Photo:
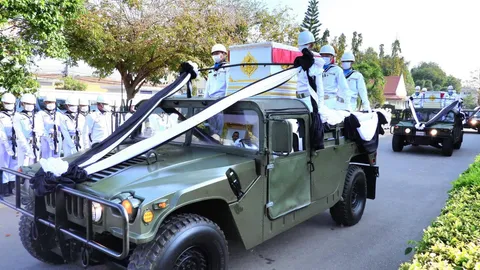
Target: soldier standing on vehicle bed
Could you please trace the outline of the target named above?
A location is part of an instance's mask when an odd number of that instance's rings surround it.
[[[80,139],[82,150],[84,150],[89,149],[91,145],[91,140],[90,142],[89,134],[84,132],[85,127],[86,123],[86,118],[90,113],[90,105],[88,99],[84,98],[80,98],[79,101],[79,113],[78,117],[79,125],[79,131],[81,135],[81,141]]]
[[[23,110],[14,114],[13,121],[13,127],[16,135],[17,151],[17,166],[28,166],[38,161],[40,148],[39,132],[39,127],[35,126],[35,117],[34,110],[36,102],[36,97],[31,94],[24,94],[21,98],[21,103]]]
[[[64,157],[69,156],[79,151],[84,150],[82,146],[83,146],[82,130],[85,123],[85,118],[80,116],[78,105],[78,98],[74,96],[70,96],[66,101],[67,110],[63,116],[60,123],[60,129],[64,138],[63,143],[63,149]]]
[[[61,143],[60,118],[62,117],[61,113],[57,113],[56,102],[56,97],[53,95],[47,95],[44,101],[45,105],[45,109],[40,111],[36,113],[35,118],[35,125],[39,128],[40,132],[39,136],[41,136],[41,157],[47,159],[51,157],[55,157],[56,158],[60,156],[61,147]]]
[[[423,103],[422,96],[423,98],[423,94],[419,91],[421,91],[421,87],[420,86],[416,86],[415,88],[415,92],[413,93],[411,97],[413,98],[413,104],[415,108],[418,108],[422,106]]]
[[[370,103],[369,102],[368,95],[365,82],[363,75],[359,72],[353,69],[352,65],[355,61],[355,55],[351,52],[345,52],[342,56],[341,60],[342,64],[342,69],[343,67],[345,77],[347,80],[350,89],[353,93],[350,102],[352,112],[357,110],[357,102],[358,96],[360,96],[364,110],[371,111]]]
[[[15,133],[13,127],[13,118],[15,111],[16,99],[14,95],[10,93],[4,93],[1,100],[3,107],[0,114],[0,167],[3,167],[15,170],[17,165],[15,153],[16,149],[16,144]],[[14,186],[15,176],[9,173],[3,172],[1,184],[0,189],[0,196],[9,196],[13,194],[12,190]]]
[[[297,89],[296,94],[297,98],[303,101],[312,113],[313,110],[310,92],[309,89],[311,88],[317,93],[323,92],[323,86],[322,77],[323,67],[325,63],[322,58],[314,58],[313,64],[308,70],[308,72],[302,69],[297,76]],[[315,42],[315,39],[313,35],[310,31],[304,31],[299,34],[298,39],[299,50],[301,51],[305,49],[311,51]],[[319,105],[323,104],[323,100],[319,101]],[[311,83],[308,81],[311,80]],[[313,87],[317,88],[313,89]]]
[[[323,86],[324,92],[319,94],[319,100],[324,100],[325,105],[329,108],[333,109],[342,110],[350,110],[352,106],[351,105],[351,99],[354,94],[350,89],[344,74],[343,70],[335,64],[335,60],[336,54],[335,49],[330,45],[323,45],[320,51],[321,56],[325,62],[323,76]]]
[[[458,99],[458,96],[452,85],[450,85],[449,87],[448,85],[446,96],[445,94],[443,101],[442,99],[443,105],[444,108],[453,102]]]
[[[228,86],[229,69],[222,66],[227,64],[226,60],[228,52],[225,46],[221,44],[217,44],[212,47],[211,53],[214,63],[213,70],[209,71],[204,93],[204,98],[212,98],[217,99],[225,97]],[[212,136],[217,137],[216,139],[219,139],[221,134],[222,134],[224,121],[223,118],[223,113],[220,113],[207,120],[208,125]]]
[[[110,103],[103,98],[103,96],[97,96],[97,108],[98,110],[91,113],[86,117],[86,123],[84,128],[84,132],[89,135],[90,140],[93,145],[101,142],[109,136],[111,135],[112,131],[113,116],[111,112],[111,108]]]

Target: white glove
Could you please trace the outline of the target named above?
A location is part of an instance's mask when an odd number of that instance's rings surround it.
[[[12,148],[8,147],[6,149],[8,155],[12,157],[13,157],[15,153],[13,152]]]

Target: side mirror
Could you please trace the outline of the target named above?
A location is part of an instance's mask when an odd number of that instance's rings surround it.
[[[274,121],[270,121],[270,133],[269,131],[270,137],[271,147],[274,154],[280,156],[284,156],[289,155],[292,149],[293,139],[293,134],[292,128],[289,122],[284,120],[278,121],[272,120]]]

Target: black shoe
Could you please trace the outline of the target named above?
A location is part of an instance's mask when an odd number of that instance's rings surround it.
[[[8,183],[8,191],[9,195],[14,195],[14,192],[13,191],[15,187],[15,183],[16,182],[12,181]]]
[[[9,197],[11,194],[9,192],[9,185],[8,183],[6,184],[1,184],[1,196],[5,197]]]

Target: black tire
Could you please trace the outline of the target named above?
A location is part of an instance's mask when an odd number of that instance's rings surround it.
[[[443,140],[442,145],[442,154],[445,156],[452,156],[454,148],[453,138],[447,138]]]
[[[453,145],[454,149],[458,150],[459,148],[460,150],[463,140],[463,131],[460,132],[462,132],[460,137],[458,141]]]
[[[343,200],[337,202],[334,206],[330,208],[330,213],[333,219],[337,224],[341,224],[345,226],[352,226],[358,223],[361,219],[366,205],[367,195],[367,180],[364,171],[358,166],[350,165],[347,174],[342,195]]]
[[[218,225],[206,218],[195,214],[179,214],[168,218],[160,227],[154,240],[144,245],[137,246],[130,258],[128,270],[165,269],[174,270],[178,269],[217,270],[223,270],[228,269],[228,248],[224,234]]]
[[[401,152],[403,150],[404,144],[404,140],[405,140],[403,136],[399,135],[393,135],[392,140],[392,148],[394,152]]]
[[[477,133],[479,133],[480,135],[480,127],[477,128]]]
[[[50,228],[43,226],[35,230],[34,221],[26,215],[22,215],[20,219],[19,226],[19,234],[22,244],[29,254],[35,258],[45,263],[51,264],[55,265],[64,264],[63,258],[50,250],[56,245],[54,231]],[[34,205],[26,206],[26,210],[32,211]],[[46,234],[45,237],[40,238],[36,237],[40,234]],[[45,242],[40,241],[43,239],[47,239],[50,240]]]

